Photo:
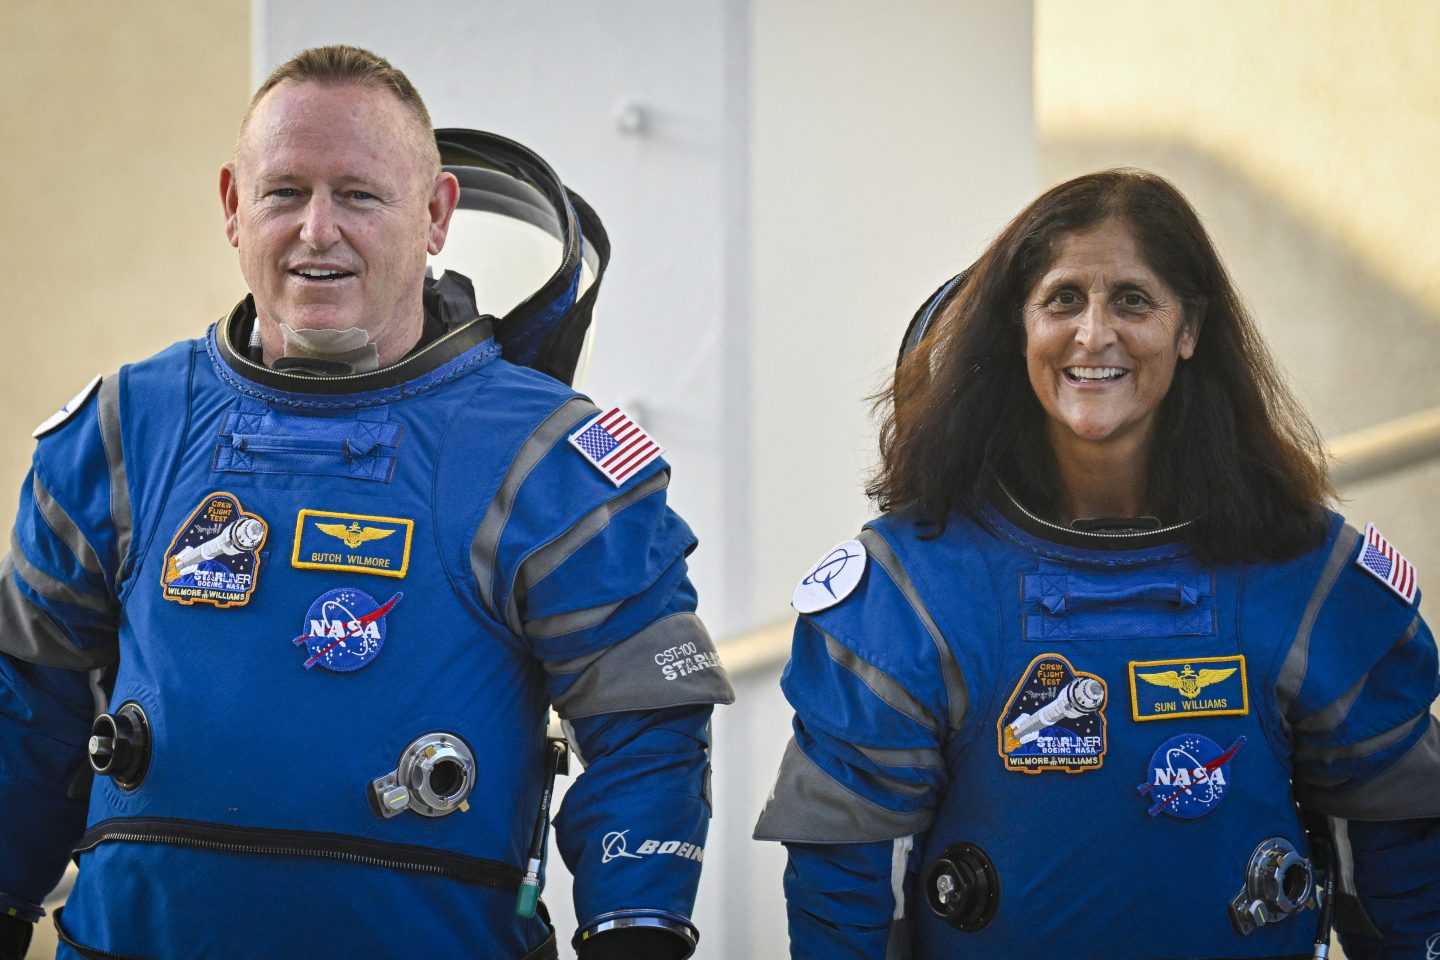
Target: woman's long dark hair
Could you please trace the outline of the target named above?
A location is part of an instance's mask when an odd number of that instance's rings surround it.
[[[1059,240],[1114,218],[1128,226],[1151,268],[1180,296],[1185,321],[1199,332],[1194,356],[1178,362],[1172,385],[1158,412],[1145,492],[1150,506],[1167,522],[1192,520],[1192,542],[1199,553],[1216,562],[1289,557],[1317,543],[1323,535],[1325,506],[1333,497],[1320,437],[1283,382],[1195,211],[1169,181],[1143,170],[1117,169],[1086,175],[1051,188],[1020,213],[982,255],[931,331],[902,361],[890,387],[875,398],[881,421],[881,464],[866,490],[885,512],[908,507],[941,526],[953,511],[974,511],[991,495],[998,476],[1028,508],[1054,517],[1062,503],[1058,468],[1048,441],[1046,416],[1030,384],[1024,359],[1023,305],[1029,290],[1050,265]]]

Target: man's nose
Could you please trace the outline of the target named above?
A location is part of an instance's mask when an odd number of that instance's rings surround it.
[[[338,240],[339,233],[334,206],[329,197],[316,192],[310,199],[305,208],[301,228],[300,239],[311,248],[318,250],[326,249]]]
[[[1092,300],[1078,318],[1075,337],[1078,344],[1092,351],[1097,351],[1110,345],[1115,339],[1113,321],[1107,303],[1101,300]]]

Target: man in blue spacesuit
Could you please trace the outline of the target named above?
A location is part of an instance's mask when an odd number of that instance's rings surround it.
[[[460,186],[441,166],[424,106],[404,75],[367,51],[334,46],[304,52],[277,70],[257,93],[220,182],[227,231],[251,294],[205,335],[91,383],[42,428],[0,583],[0,956],[19,956],[72,850],[81,869],[64,911],[55,913],[64,957],[557,957],[554,934],[527,896],[541,864],[549,777],[563,751],[546,743],[547,710],[553,703],[584,768],[555,820],[559,847],[573,874],[581,958],[681,958],[694,951],[693,905],[709,819],[708,717],[733,694],[696,609],[684,562],[696,539],[664,501],[669,472],[653,439],[616,409],[604,412],[554,379],[505,360],[490,324],[426,287],[426,258],[444,245]]]

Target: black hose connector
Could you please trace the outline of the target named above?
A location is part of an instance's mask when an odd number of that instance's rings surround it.
[[[88,747],[90,765],[97,774],[111,777],[118,788],[131,792],[140,785],[148,769],[151,750],[151,736],[148,718],[138,702],[128,700],[113,714],[102,714],[95,719]]]
[[[963,932],[979,931],[992,920],[998,908],[1000,897],[1000,884],[997,869],[983,850],[970,843],[960,842],[949,845],[940,857],[927,868],[924,879],[924,888],[928,904],[936,915]]]

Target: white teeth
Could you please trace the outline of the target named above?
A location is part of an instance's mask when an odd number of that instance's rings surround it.
[[[1125,369],[1112,367],[1069,367],[1064,371],[1074,379],[1091,381],[1112,379],[1117,378],[1125,373]]]
[[[325,279],[342,275],[344,271],[324,269],[301,268],[294,271],[300,274],[307,277],[319,279]]]

